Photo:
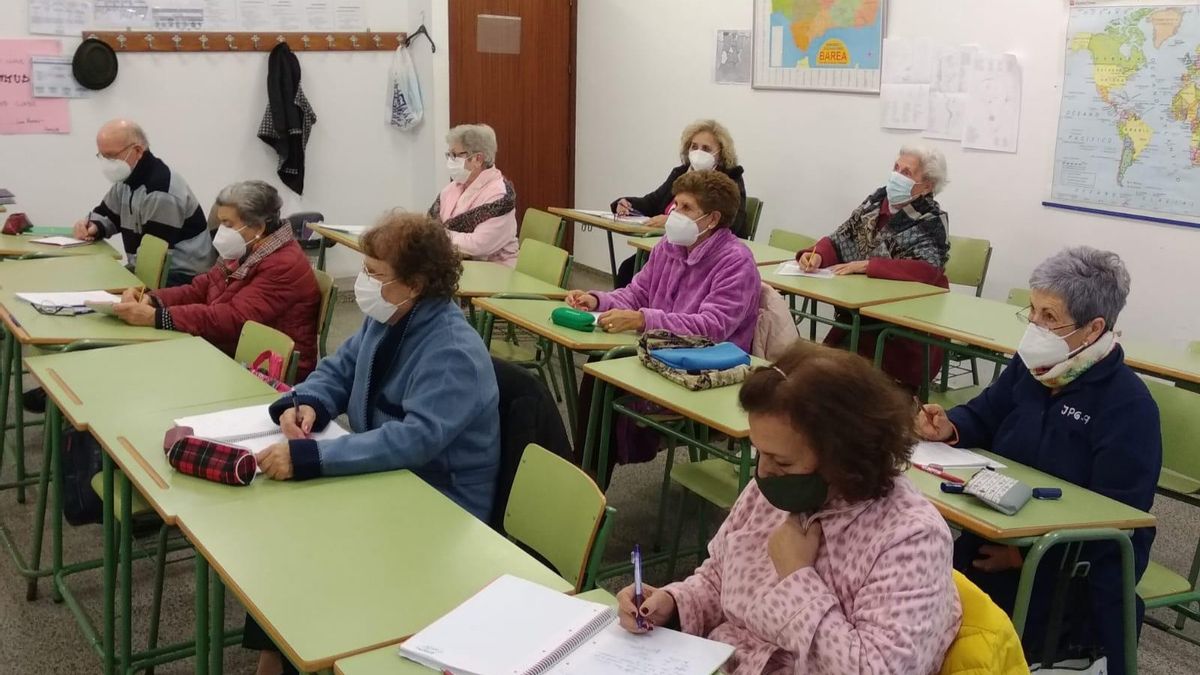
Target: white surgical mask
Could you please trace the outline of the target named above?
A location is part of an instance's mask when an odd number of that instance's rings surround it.
[[[213,245],[223,260],[238,260],[246,253],[247,243],[239,233],[241,229],[235,229],[227,225],[221,224],[218,229],[213,239]]]
[[[411,297],[397,305],[386,301],[382,296],[382,290],[383,286],[394,281],[382,282],[369,276],[365,271],[360,271],[356,280],[354,288],[356,302],[364,314],[378,322],[385,323],[391,319],[399,309],[411,301]]]
[[[712,170],[716,165],[716,156],[703,150],[696,149],[689,152],[688,157],[692,171],[703,171]]]
[[[1080,329],[1073,331],[1066,336],[1060,336],[1046,328],[1030,322],[1018,346],[1018,353],[1027,368],[1031,370],[1041,370],[1052,367],[1067,360],[1072,354],[1065,337],[1072,335]]]
[[[897,172],[893,171],[890,176],[886,187],[888,203],[894,206],[905,204],[912,200],[912,189],[916,183],[912,179]]]
[[[449,157],[446,163],[447,169],[452,180],[457,183],[465,183],[470,176],[471,171],[465,167],[466,158],[462,157]]]
[[[702,233],[697,223],[676,209],[668,217],[665,224],[665,235],[668,242],[685,247],[692,246],[698,239]]]
[[[118,183],[124,181],[130,176],[132,169],[125,160],[118,158],[108,158],[102,157],[98,160],[100,163],[102,173],[109,182],[114,183]]]

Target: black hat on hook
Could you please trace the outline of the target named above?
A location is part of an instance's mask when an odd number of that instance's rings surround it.
[[[72,71],[75,78],[82,86],[94,90],[101,90],[109,86],[115,81],[118,71],[118,61],[114,50],[106,43],[96,38],[86,38],[76,50],[72,62]]]

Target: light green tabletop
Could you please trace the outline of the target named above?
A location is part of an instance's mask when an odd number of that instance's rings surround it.
[[[1014,353],[1028,325],[1017,316],[1018,307],[1003,302],[956,293],[941,294],[868,307],[862,310],[863,316],[1005,354]]]
[[[1034,487],[1056,487],[1062,490],[1062,498],[1057,500],[1030,500],[1016,515],[1008,516],[982,504],[977,498],[969,495],[944,493],[940,491],[941,478],[914,468],[908,470],[907,475],[946,519],[990,540],[1001,540],[1040,536],[1054,530],[1096,528],[1128,529],[1155,526],[1156,520],[1154,516],[1063,480],[989,452],[980,453],[1007,465],[1000,472]],[[965,479],[979,469],[950,469],[946,471]]]
[[[463,273],[459,283],[458,296],[467,298],[491,296],[500,293],[519,293],[540,295],[550,298],[563,298],[566,294],[566,290],[553,284],[547,283],[502,264],[484,261],[463,260]]]
[[[360,236],[356,234],[340,231],[331,226],[327,225],[312,224],[308,226],[312,231],[329,240],[343,245],[357,252],[361,252]]]
[[[1125,351],[1126,363],[1137,370],[1174,380],[1200,384],[1200,350],[1194,350],[1179,346],[1160,345],[1140,340],[1128,340],[1122,339],[1121,343]]]
[[[547,211],[571,221],[587,224],[612,232],[636,237],[652,235],[659,235],[663,233],[663,228],[648,227],[636,224],[623,222],[608,218],[578,211],[574,209],[559,207],[550,207]]]
[[[749,434],[748,418],[738,403],[739,385],[729,386],[700,391],[692,391],[667,379],[642,365],[637,357],[627,357],[585,364],[583,371],[623,390],[654,402],[679,414],[725,434],[732,438],[747,438]],[[760,365],[766,362],[755,358],[754,363]]]
[[[757,265],[776,264],[794,259],[796,253],[755,241],[741,240],[751,251]],[[659,236],[636,238],[627,239],[627,243],[634,248],[643,251],[649,251],[664,238]]]
[[[70,247],[65,247],[33,243],[32,240],[50,236],[46,234],[35,234],[13,235],[0,234],[0,257],[17,257],[28,256],[51,257],[71,257],[99,255],[108,258],[119,258],[120,254],[116,249],[102,241],[89,244]]]
[[[810,298],[842,308],[854,310],[869,306],[913,298],[948,293],[947,289],[919,283],[870,278],[861,274],[849,275],[831,278],[822,278],[778,275],[777,271],[778,265],[766,265],[759,268],[763,282],[784,293]]]
[[[305,672],[330,668],[337,659],[398,642],[422,629],[503,574],[512,574],[566,593],[571,585],[407,470],[295,483],[297,489],[262,491],[258,498],[218,504],[181,514],[180,527],[229,588],[279,646],[290,661]]]
[[[76,258],[50,258],[3,262],[0,266],[0,289],[10,292],[47,292],[101,290],[118,290],[142,285],[137,277],[117,261],[103,256],[90,255]]]
[[[490,313],[528,331],[574,351],[606,351],[616,347],[637,345],[638,335],[631,333],[608,333],[598,330],[591,332],[578,331],[560,326],[551,322],[550,315],[554,309],[568,306],[563,302],[556,300],[538,300],[507,298],[475,298],[472,303],[479,309]]]
[[[10,293],[0,290],[0,319],[21,344],[42,345],[65,345],[81,340],[93,340],[99,342],[141,342],[177,339],[188,334],[178,332],[131,326],[115,317],[92,313],[75,316],[54,316],[41,314],[29,304],[16,298]]]
[[[31,373],[72,424],[83,429],[100,419],[125,419],[130,411],[153,411],[270,393],[274,390],[203,339],[172,332],[178,339],[115,347],[27,357],[25,362]]]
[[[425,675],[435,671],[399,656],[397,645],[390,645],[375,650],[336,661],[334,672],[338,675]],[[601,588],[581,593],[578,597],[589,601],[616,607],[616,597]]]

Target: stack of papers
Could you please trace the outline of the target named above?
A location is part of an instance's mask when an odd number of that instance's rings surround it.
[[[31,240],[31,243],[63,247],[70,247],[86,245],[92,242],[87,241],[65,236],[49,236]]]
[[[618,216],[611,211],[601,210],[574,209],[578,212],[619,222],[629,224],[643,224],[649,221],[649,217],[640,215],[636,216]]]
[[[775,273],[781,276],[796,276],[818,278],[832,278],[836,277],[831,268],[824,268],[815,270],[811,272],[804,271],[796,261],[788,261],[780,264]]]
[[[915,464],[930,465],[935,465],[945,468],[978,468],[989,467],[995,469],[1003,469],[1007,465],[971,451],[953,447],[941,442],[919,442],[914,447],[911,462]]]
[[[271,445],[286,440],[279,427],[270,419],[269,406],[264,404],[181,418],[174,420],[176,426],[191,428],[194,436],[205,439],[239,446],[257,454]],[[329,440],[347,435],[347,431],[335,422],[331,421],[325,429],[310,435],[313,440]]]
[[[94,291],[64,292],[34,293],[15,293],[16,297],[36,306],[48,308],[55,308],[66,307],[83,308],[87,307],[88,303],[105,304],[118,303],[122,300],[120,296],[101,290]]]

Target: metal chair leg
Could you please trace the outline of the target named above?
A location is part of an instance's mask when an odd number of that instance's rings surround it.
[[[164,523],[159,530],[155,559],[155,575],[148,641],[148,651],[153,651],[157,647],[160,624],[162,598],[164,590],[167,547],[169,527]],[[145,671],[147,675],[153,675],[154,668],[150,667]]]

